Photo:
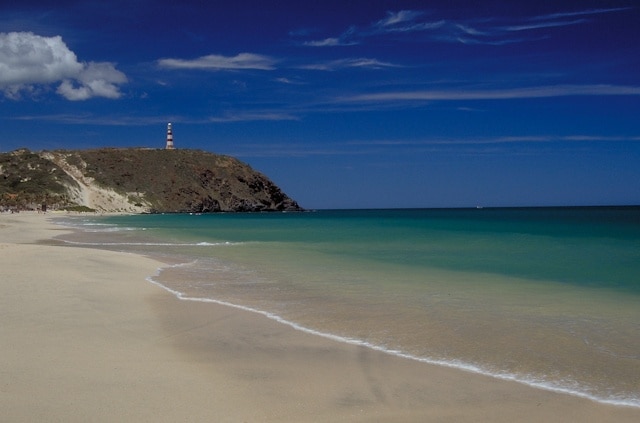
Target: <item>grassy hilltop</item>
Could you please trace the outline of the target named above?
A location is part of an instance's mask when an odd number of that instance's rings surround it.
[[[102,211],[151,212],[292,211],[301,210],[296,202],[283,193],[273,182],[246,164],[234,158],[196,150],[175,150],[128,148],[124,149],[105,148],[88,150],[64,150],[33,152],[23,148],[9,153],[0,153],[0,209],[38,209],[45,205],[50,209],[78,209]]]

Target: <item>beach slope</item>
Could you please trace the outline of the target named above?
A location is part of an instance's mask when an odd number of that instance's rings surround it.
[[[18,215],[0,215],[0,397],[1,421],[113,422],[118,421],[156,422],[193,421],[239,422],[316,421],[405,422],[409,421],[540,422],[594,421],[601,422],[639,422],[640,409],[613,406],[456,370],[416,362],[300,332],[259,315],[220,305],[182,301],[146,280],[163,264],[137,255],[57,245],[46,241],[64,230],[44,215],[22,213]]]

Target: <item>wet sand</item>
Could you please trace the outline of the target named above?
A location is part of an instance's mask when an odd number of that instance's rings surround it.
[[[50,215],[23,214],[0,216],[0,397],[1,421],[214,421],[223,422],[330,421],[405,422],[409,421],[540,422],[594,421],[601,422],[639,422],[640,409],[608,405],[457,370],[424,364],[296,331],[260,315],[220,305],[182,301],[145,279],[163,264],[137,255],[37,243],[61,233],[63,229],[49,222]]]

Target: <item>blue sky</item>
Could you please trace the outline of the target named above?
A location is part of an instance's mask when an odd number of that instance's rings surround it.
[[[0,1],[0,151],[108,147],[164,147],[166,122],[173,122],[175,147],[200,149],[235,156],[270,177],[305,208],[439,207],[585,205],[640,205],[640,3],[632,0],[590,1],[365,1],[146,1],[5,1]]]

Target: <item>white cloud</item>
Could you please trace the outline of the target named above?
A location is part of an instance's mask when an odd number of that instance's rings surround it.
[[[89,62],[81,72],[74,78],[79,82],[79,87],[74,87],[73,83],[69,80],[65,80],[58,88],[57,92],[70,100],[84,100],[93,97],[102,97],[114,99],[121,97],[117,84],[121,84],[127,82],[126,76],[121,72],[115,69],[113,64],[105,62],[99,63]]]
[[[85,86],[81,86],[77,87],[73,85],[71,81],[65,79],[60,85],[57,90],[57,93],[72,101],[83,100],[90,98],[91,94],[90,89]]]
[[[312,41],[305,42],[304,45],[309,46],[315,47],[336,46],[343,45],[340,40],[341,39],[333,37],[331,38],[327,38],[322,40]]]
[[[34,92],[37,85],[44,85],[61,82],[56,92],[70,100],[83,100],[94,97],[118,98],[122,95],[119,90],[119,85],[127,82],[126,76],[115,68],[112,63],[104,62],[95,62],[85,63],[79,62],[74,52],[69,49],[60,36],[48,37],[39,36],[30,32],[12,32],[8,33],[0,33],[0,88],[7,97],[17,99],[22,92]]]
[[[200,57],[192,60],[174,59],[160,59],[157,63],[162,67],[176,69],[193,69],[216,70],[235,70],[244,69],[275,70],[276,60],[267,56],[250,53],[241,53],[237,55],[230,57],[219,55],[209,55]]]

